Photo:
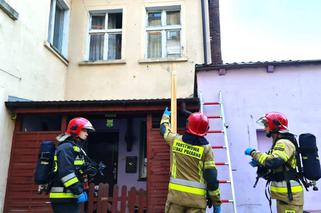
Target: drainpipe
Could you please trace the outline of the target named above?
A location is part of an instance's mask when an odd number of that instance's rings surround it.
[[[219,4],[219,0],[208,0],[209,18],[210,39],[211,53],[211,58],[212,64],[221,64],[223,63],[221,53],[221,40],[220,35],[221,37],[220,28],[220,23]]]
[[[202,25],[203,41],[203,48],[204,60],[204,64],[208,64],[207,54],[207,50],[208,46],[207,48],[206,31],[206,25],[205,8],[205,0],[201,0],[201,4],[202,20]]]

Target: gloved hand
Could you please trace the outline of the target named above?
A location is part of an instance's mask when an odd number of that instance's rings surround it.
[[[87,201],[88,201],[88,197],[86,192],[82,192],[78,197],[77,203],[83,203]]]
[[[221,206],[213,206],[213,213],[220,213],[221,211]]]
[[[168,110],[168,107],[166,107],[163,114],[168,115],[166,116],[170,116],[171,115],[171,111]]]
[[[212,208],[213,205],[211,199],[210,200],[208,193],[207,195],[207,204],[208,208]]]
[[[245,151],[245,155],[249,155],[249,157],[254,150],[255,152],[255,149],[249,147],[249,149],[248,147]]]
[[[252,167],[257,167],[258,166],[258,162],[256,160],[252,159],[249,163]]]

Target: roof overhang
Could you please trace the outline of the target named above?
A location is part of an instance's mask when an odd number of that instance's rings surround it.
[[[321,60],[297,60],[295,61],[289,60],[285,61],[271,61],[259,62],[261,61],[255,62],[248,62],[234,63],[216,64],[200,65],[196,65],[196,72],[207,71],[216,71],[221,69],[230,70],[234,69],[236,70],[250,68],[260,68],[270,66],[292,66],[313,65],[321,65]]]
[[[9,101],[5,102],[6,107],[12,112],[18,114],[25,114],[30,113],[34,114],[43,113],[72,113],[91,112],[95,113],[104,112],[146,112],[159,111],[164,110],[164,106],[170,106],[170,99],[134,99],[130,100],[88,100],[66,101]],[[177,99],[177,105],[178,111],[181,110],[183,105],[186,106],[186,109],[192,111],[198,111],[200,103],[198,98],[184,98],[180,99]]]

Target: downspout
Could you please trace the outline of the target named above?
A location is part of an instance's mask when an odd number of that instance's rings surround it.
[[[205,0],[201,0],[201,4],[202,20],[202,25],[203,41],[203,48],[204,60],[204,64],[208,64],[207,51],[208,47],[207,46],[207,42],[206,37],[207,39],[206,32],[206,24],[205,7]]]

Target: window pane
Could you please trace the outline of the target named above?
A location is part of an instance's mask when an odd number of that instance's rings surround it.
[[[174,56],[179,57],[181,54],[180,37],[180,31],[168,31],[166,32],[167,36],[167,56]]]
[[[148,58],[160,58],[162,55],[161,35],[161,33],[160,31],[156,32],[155,31],[153,32],[148,32]]]
[[[108,37],[108,60],[119,59],[121,59],[121,45],[122,35],[120,34],[109,34]]]
[[[167,18],[166,16],[167,20],[167,25],[180,25],[180,11],[167,11]]]
[[[62,47],[63,33],[64,15],[64,10],[58,6],[58,4],[57,3],[56,10],[54,24],[54,29],[53,42],[53,46],[60,52],[62,51]]]
[[[104,29],[105,27],[104,28],[105,22],[105,16],[92,16],[91,29]]]
[[[122,29],[122,13],[110,13],[112,14],[108,14],[108,29]]]
[[[148,26],[161,26],[161,12],[149,12],[148,15]]]
[[[93,34],[91,35],[90,36],[90,49],[89,60],[92,61],[99,60],[103,60],[104,38],[104,34]]]

